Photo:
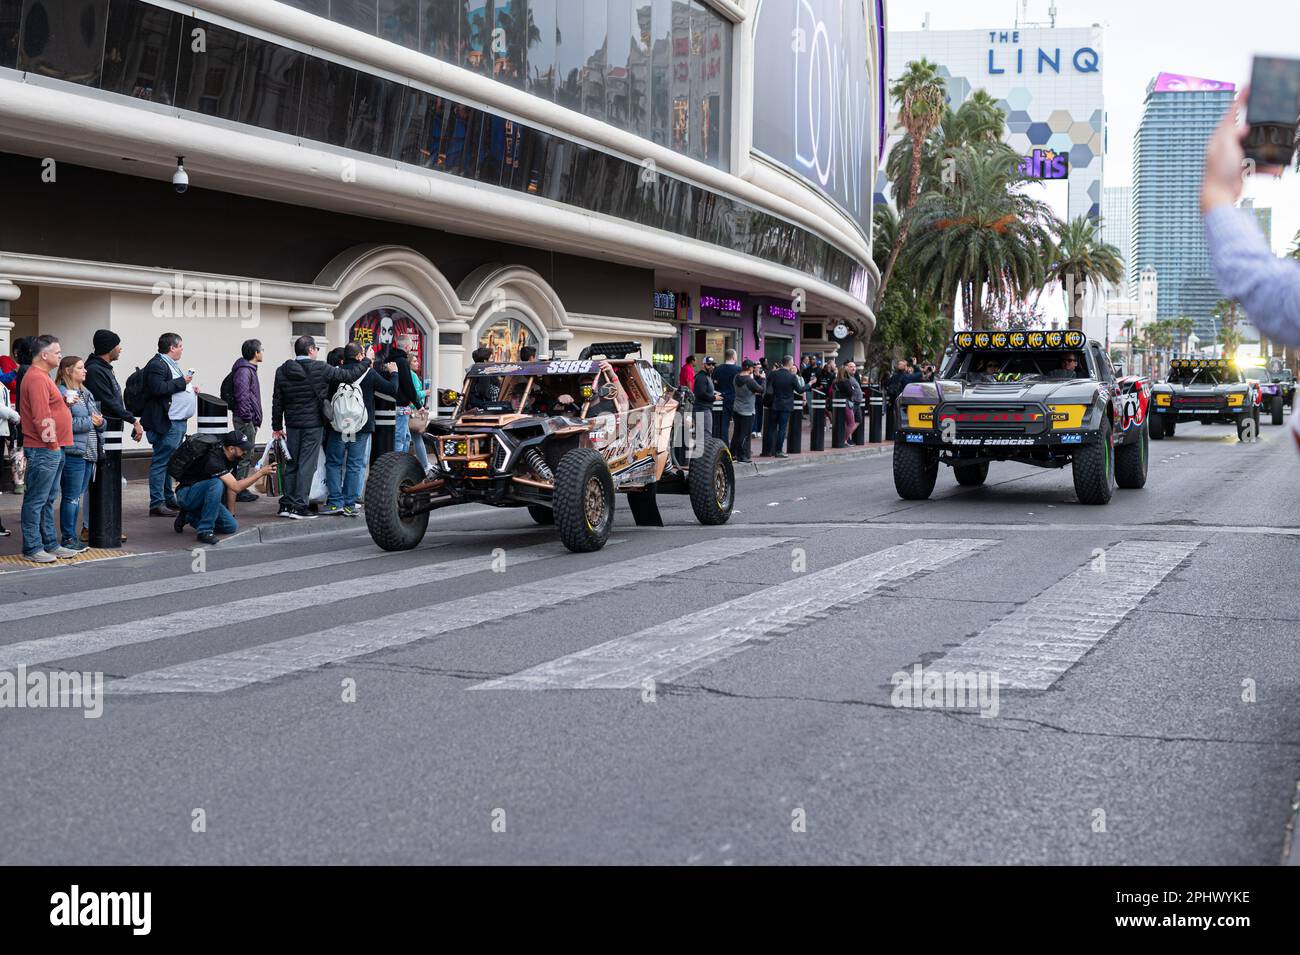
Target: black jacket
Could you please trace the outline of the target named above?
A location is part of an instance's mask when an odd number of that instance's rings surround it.
[[[697,372],[694,383],[693,392],[696,410],[712,409],[715,401],[716,391],[712,375],[701,370]]]
[[[735,379],[740,371],[739,365],[732,363],[725,363],[717,367],[713,376],[716,389],[722,394],[724,401],[724,407],[731,407],[735,397]]]
[[[182,377],[173,377],[171,367],[161,353],[156,353],[143,369],[147,398],[144,412],[140,415],[140,420],[145,430],[157,433],[166,433],[170,427],[169,407],[172,396],[186,389],[189,383]]]
[[[378,367],[391,362],[395,363],[398,369],[396,378],[398,390],[397,405],[402,406],[418,406],[420,402],[411,373],[409,357],[408,353],[393,346],[376,353],[375,362]]]
[[[273,390],[272,427],[275,432],[286,428],[322,428],[326,424],[322,407],[329,394],[329,385],[333,383],[354,382],[364,376],[370,367],[369,361],[359,361],[343,367],[332,367],[321,361],[293,359],[287,361],[276,370]]]
[[[808,386],[795,372],[779,367],[768,376],[767,389],[772,395],[772,402],[771,407],[774,412],[790,412],[794,410],[795,404],[795,397],[809,390]]]
[[[133,424],[136,419],[124,406],[122,391],[110,363],[97,355],[93,355],[85,360],[86,377],[85,385],[95,398],[106,418]]]
[[[366,423],[358,430],[357,434],[368,434],[373,432],[375,421],[375,396],[377,392],[396,398],[400,389],[397,378],[386,378],[372,369],[362,377],[359,383],[367,413]],[[349,369],[361,363],[358,359],[344,362],[343,369]],[[338,387],[338,383],[332,383],[329,387],[329,395],[331,399]]]

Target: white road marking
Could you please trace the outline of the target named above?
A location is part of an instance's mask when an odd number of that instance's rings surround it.
[[[986,549],[997,541],[961,539],[947,540],[925,539],[894,546],[650,628],[551,661],[500,679],[476,685],[472,689],[514,689],[518,690],[636,688],[646,680],[668,681],[735,654],[754,642],[774,637],[836,606],[844,606],[865,600],[881,589]]]
[[[499,620],[659,578],[787,542],[791,538],[769,537],[733,538],[727,537],[696,543],[617,563],[594,562],[583,570],[536,582],[483,593],[359,622],[139,674],[106,684],[105,691],[116,694],[183,692],[223,692]],[[242,602],[233,602],[224,608],[231,613],[244,614]]]
[[[1000,686],[1011,689],[1047,690],[1113,629],[1186,558],[1200,546],[1198,542],[1125,540],[1106,550],[1104,565],[1092,559],[927,667],[934,672],[997,672]]]
[[[312,554],[199,573],[190,573],[191,557],[188,551],[176,551],[177,566],[184,568],[187,572],[174,577],[147,580],[139,583],[79,591],[73,601],[69,595],[42,596],[5,605],[1,620],[7,622],[60,613],[75,609],[83,612],[112,604],[138,599],[152,598],[286,573],[317,569],[370,558],[381,558],[390,555],[369,544],[338,551]],[[445,542],[438,542],[437,547],[445,546]]]
[[[429,585],[455,577],[491,572],[494,557],[489,553],[401,570],[399,577],[390,569],[345,580],[232,601],[224,604],[187,609],[164,615],[0,646],[0,671],[74,657],[162,639],[182,637],[225,626],[229,620],[258,621],[309,606],[321,606],[388,590]],[[551,543],[507,552],[508,566],[560,556],[563,552],[559,544]]]

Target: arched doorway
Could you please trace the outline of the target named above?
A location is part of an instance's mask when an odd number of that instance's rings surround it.
[[[395,339],[404,335],[410,336],[413,342],[411,349],[411,368],[425,381],[431,382],[435,377],[435,364],[430,353],[430,332],[417,316],[417,311],[399,297],[386,295],[369,300],[358,309],[346,325],[348,340],[364,345],[374,344],[377,348],[392,344]]]
[[[479,323],[474,333],[473,348],[486,347],[492,350],[491,361],[518,361],[521,347],[532,346],[540,357],[547,353],[547,340],[543,331],[530,319],[517,309],[506,308],[487,316]]]

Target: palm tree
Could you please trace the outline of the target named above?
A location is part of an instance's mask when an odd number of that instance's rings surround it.
[[[1099,220],[1094,220],[1084,215],[1060,226],[1047,272],[1047,281],[1060,283],[1065,293],[1070,330],[1083,330],[1083,293],[1090,288],[1095,292],[1100,292],[1106,283],[1119,284],[1125,273],[1119,249],[1102,241]]]
[[[959,295],[973,329],[983,329],[988,309],[1004,310],[1012,301],[1026,297],[1045,283],[1041,245],[1049,243],[1056,218],[1047,204],[1013,187],[1023,180],[1017,168],[1015,152],[1001,143],[983,149],[965,145],[954,155],[955,185],[947,190],[926,194],[915,208],[916,236],[908,258],[925,294],[938,302],[951,302]]]
[[[891,87],[890,94],[900,105],[900,120],[911,139],[911,158],[908,188],[900,194],[896,189],[901,222],[897,239],[884,268],[874,305],[879,309],[902,248],[906,243],[910,226],[909,213],[917,199],[919,185],[923,143],[942,117],[945,101],[944,85],[935,65],[923,58],[918,62],[909,62],[902,76]]]
[[[1125,333],[1127,349],[1126,367],[1131,375],[1134,365],[1134,347],[1135,319],[1129,318],[1124,321],[1122,328]]]
[[[1293,240],[1294,246],[1288,255],[1292,259],[1300,260],[1300,232],[1299,230]]]
[[[945,103],[941,120],[921,142],[921,156],[919,168],[919,185],[914,191],[924,192],[940,190],[947,185],[945,171],[952,167],[944,160],[951,160],[956,151],[966,145],[991,145],[1001,142],[1007,116],[989,94],[980,88],[955,111]],[[891,149],[886,162],[886,172],[895,196],[903,195],[913,188],[912,165],[914,142],[911,135],[905,133]]]

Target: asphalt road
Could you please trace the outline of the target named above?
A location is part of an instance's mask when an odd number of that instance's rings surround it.
[[[1300,464],[1286,430],[1265,426],[1260,442],[1241,446],[1229,427],[1190,427],[1152,448],[1150,483],[1099,508],[1077,505],[1068,473],[995,465],[986,488],[960,488],[945,471],[930,502],[901,502],[893,491],[888,455],[744,478],[730,525],[700,528],[683,499],[664,501],[665,529],[636,529],[622,509],[611,546],[598,555],[572,555],[521,511],[460,510],[437,514],[422,547],[384,556],[355,523],[339,534],[216,549],[199,566],[189,551],[0,576],[0,671],[103,671],[102,716],[87,720],[80,708],[0,709],[0,863],[1135,863],[1278,864],[1300,767],[1300,611],[1295,606]],[[919,671],[923,680],[994,674],[983,698],[958,701],[896,685]]]

